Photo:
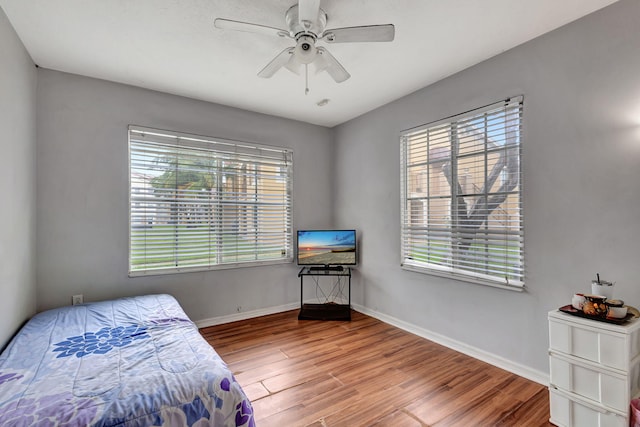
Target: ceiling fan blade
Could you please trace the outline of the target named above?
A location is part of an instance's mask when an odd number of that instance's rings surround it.
[[[346,70],[329,51],[322,47],[318,47],[317,50],[318,55],[317,64],[317,72],[327,71],[332,78],[338,83],[340,83],[350,78],[350,74]]]
[[[320,0],[299,0],[298,5],[298,16],[300,25],[304,28],[308,30],[316,21],[318,17],[320,5]]]
[[[387,24],[383,25],[378,25],[362,26],[338,28],[325,31],[322,37],[324,39],[329,43],[363,42],[386,42],[393,41],[395,36],[395,28],[393,24]]]
[[[245,22],[231,20],[220,18],[214,19],[214,26],[219,29],[239,31],[262,34],[270,36],[289,37],[289,32],[282,29]]]
[[[269,78],[273,76],[278,70],[287,64],[294,51],[294,47],[290,47],[285,49],[280,53],[259,72],[257,76],[264,78]]]

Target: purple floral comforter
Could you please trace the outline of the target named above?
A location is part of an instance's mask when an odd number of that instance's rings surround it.
[[[0,356],[0,426],[255,426],[250,402],[222,360],[201,335],[174,298],[168,295],[151,295],[61,308],[39,313],[27,323]]]

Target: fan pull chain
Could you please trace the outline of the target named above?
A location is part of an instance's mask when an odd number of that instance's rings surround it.
[[[309,91],[308,84],[308,64],[305,64],[305,95],[308,95]]]

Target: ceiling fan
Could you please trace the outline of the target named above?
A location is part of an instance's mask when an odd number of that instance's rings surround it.
[[[308,94],[308,65],[314,65],[317,73],[326,71],[338,84],[350,78],[350,74],[325,47],[315,45],[319,41],[331,43],[370,42],[386,42],[393,41],[395,33],[395,28],[393,24],[360,26],[326,29],[327,15],[320,7],[320,0],[299,0],[297,4],[290,7],[285,14],[285,20],[288,30],[251,23],[219,18],[215,19],[214,26],[219,29],[242,31],[292,39],[296,42],[295,46],[284,49],[258,73],[258,77],[271,78],[280,68],[284,67],[299,75],[301,67],[305,66],[306,87],[304,92]]]

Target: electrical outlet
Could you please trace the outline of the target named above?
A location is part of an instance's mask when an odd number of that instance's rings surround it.
[[[84,303],[83,302],[83,295],[81,294],[77,294],[79,295],[73,295],[72,298],[72,305],[76,305]]]

